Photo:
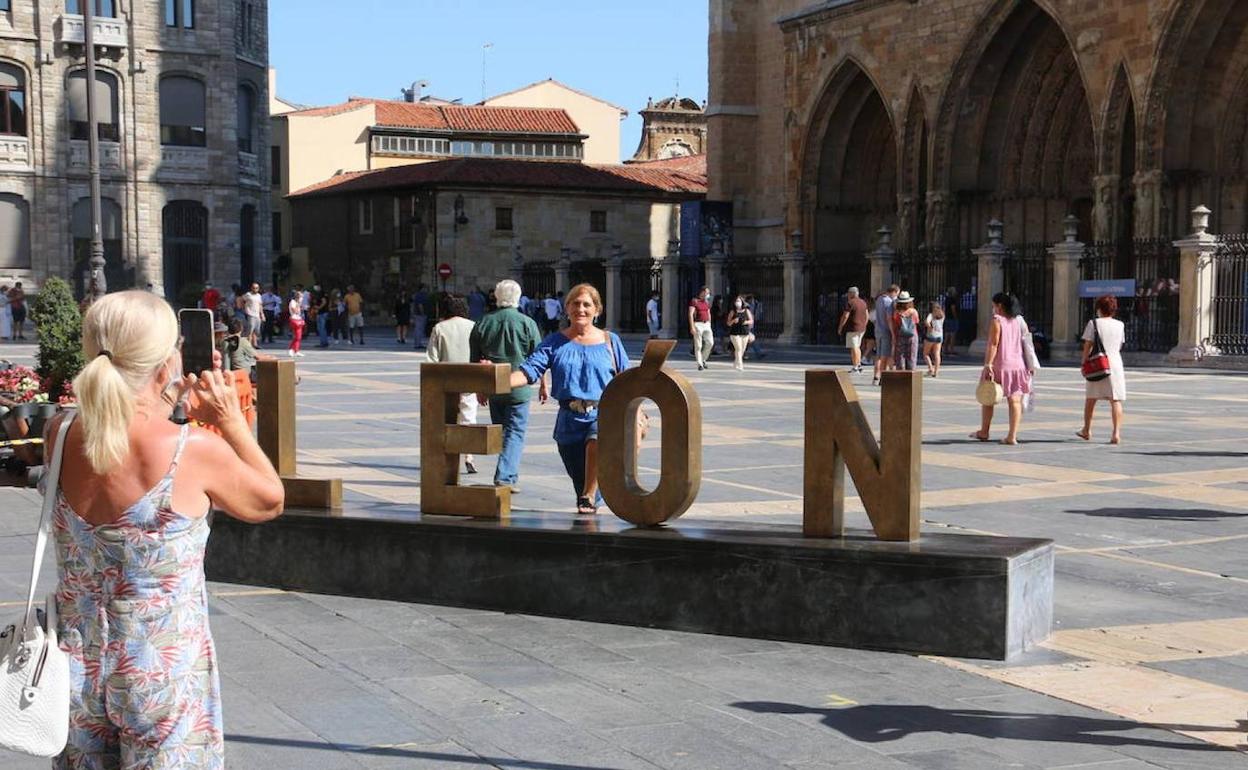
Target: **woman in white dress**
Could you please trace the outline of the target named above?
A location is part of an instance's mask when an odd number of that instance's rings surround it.
[[[9,340],[12,336],[12,313],[8,295],[9,289],[8,285],[0,285],[0,340]]]
[[[1118,308],[1117,299],[1112,296],[1101,296],[1095,303],[1097,318],[1089,321],[1082,336],[1083,344],[1082,360],[1086,362],[1094,347],[1094,337],[1098,335],[1110,363],[1110,376],[1102,380],[1086,382],[1086,394],[1083,428],[1076,435],[1085,441],[1091,439],[1091,425],[1096,404],[1100,400],[1109,400],[1111,404],[1112,432],[1110,444],[1119,444],[1121,440],[1121,427],[1123,416],[1123,403],[1126,397],[1125,373],[1121,350],[1125,337],[1125,328],[1122,322],[1114,318]]]

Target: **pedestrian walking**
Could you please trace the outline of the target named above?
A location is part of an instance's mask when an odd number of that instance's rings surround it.
[[[24,326],[27,316],[26,297],[21,280],[17,281],[8,293],[9,309],[12,322],[12,339],[19,340],[25,340],[24,333]]]
[[[279,516],[284,502],[283,485],[240,410],[237,394],[220,370],[179,377],[178,321],[163,298],[138,290],[108,294],[92,303],[83,320],[82,339],[86,365],[73,383],[78,407],[52,420],[49,450],[63,452],[59,486],[44,491],[53,497],[51,529],[57,553],[57,629],[61,647],[70,659],[70,706],[68,742],[54,766],[69,768],[221,768],[225,766],[219,666],[210,627],[203,563],[211,509],[253,524]],[[180,392],[190,391],[191,418],[215,429],[216,433],[166,420]]]
[[[931,303],[929,312],[924,320],[924,341],[923,345],[924,357],[927,367],[927,376],[938,377],[942,358],[942,349],[944,342],[946,315],[941,301]]]
[[[514,373],[535,350],[543,338],[536,323],[519,310],[520,286],[515,280],[505,279],[496,285],[494,292],[498,308],[488,313],[474,327],[470,336],[470,360],[510,364]],[[521,386],[504,395],[491,396],[488,400],[491,422],[502,426],[503,442],[496,466],[494,485],[511,487],[512,494],[519,493],[519,467],[526,436],[532,393],[532,387]],[[544,403],[547,397],[546,380],[542,377],[539,390],[539,401]]]
[[[763,317],[764,310],[763,303],[756,294],[751,293],[744,296],[745,300],[751,312],[754,323],[752,330],[749,336],[749,346],[753,351],[753,356],[759,359],[767,357],[758,338],[759,323]]]
[[[278,326],[281,313],[282,299],[276,284],[270,286],[268,290],[263,293],[261,298],[264,317],[262,324],[262,343],[267,344],[272,343],[275,337],[280,331]]]
[[[705,370],[714,345],[714,339],[711,321],[711,292],[708,287],[704,287],[689,301],[688,310],[688,321],[693,343],[693,352],[699,371]]]
[[[1117,298],[1108,295],[1098,298],[1095,303],[1096,318],[1089,321],[1082,336],[1083,343],[1082,362],[1086,363],[1089,357],[1098,352],[1096,344],[1099,338],[1100,348],[1109,361],[1109,376],[1096,381],[1085,381],[1084,427],[1075,435],[1086,441],[1090,440],[1092,421],[1097,401],[1110,400],[1112,428],[1110,444],[1121,443],[1121,432],[1126,394],[1125,369],[1121,354],[1125,338],[1125,325],[1114,317],[1118,308]]]
[[[946,291],[941,301],[944,313],[943,344],[942,355],[954,355],[957,342],[957,337],[960,329],[958,293],[956,288],[951,286]]]
[[[346,308],[341,289],[335,287],[330,294],[330,331],[335,344],[339,344],[348,338]]]
[[[287,306],[288,321],[291,333],[291,341],[288,347],[288,355],[292,358],[305,356],[301,351],[301,343],[306,324],[302,299],[302,292],[295,288],[291,293]]]
[[[393,309],[393,314],[395,323],[396,339],[397,344],[406,344],[408,330],[411,320],[411,304],[405,287],[401,286],[395,299]]]
[[[897,284],[893,284],[876,298],[874,326],[876,339],[876,359],[873,371],[873,385],[879,384],[881,374],[889,369],[893,362],[893,356],[894,352],[891,320],[893,315],[895,299],[900,294],[900,288]]]
[[[428,326],[428,319],[430,298],[425,284],[420,283],[411,299],[412,331],[415,349],[425,349]]]
[[[12,316],[8,294],[10,286],[6,285],[0,285],[0,340],[9,340],[13,333]]]
[[[651,292],[650,297],[645,306],[646,317],[649,335],[649,339],[656,339],[661,329],[660,314],[660,294],[657,290]]]
[[[467,301],[470,320],[475,322],[481,319],[484,315],[487,309],[487,297],[482,291],[480,287],[474,287],[467,297]]]
[[[215,318],[218,314],[220,305],[222,301],[222,296],[219,291],[215,288],[212,282],[206,282],[200,300],[200,307],[211,311]]]
[[[466,300],[460,296],[449,295],[443,299],[442,317],[431,332],[426,353],[428,361],[435,363],[468,363],[474,360],[471,356],[471,334],[475,325],[468,317],[469,312]],[[477,419],[478,403],[475,393],[462,393],[459,398],[457,424],[462,425],[474,425]],[[475,457],[471,454],[463,454],[467,474],[476,474]]]
[[[363,299],[361,294],[357,292],[354,285],[348,285],[346,294],[343,299],[346,308],[348,340],[350,344],[355,344],[355,334],[358,329],[359,345],[364,345],[364,332]]]
[[[547,334],[551,334],[559,330],[559,325],[560,315],[562,311],[560,299],[548,293],[543,303],[543,307],[545,318],[545,326],[544,330]]]
[[[242,296],[242,306],[243,316],[241,320],[242,334],[246,336],[253,347],[258,344],[262,326],[264,321],[263,298],[258,283],[253,282]]]
[[[1020,315],[1017,297],[1006,293],[998,293],[992,297],[993,315],[981,379],[991,380],[1001,387],[1002,394],[1008,403],[1009,425],[1007,435],[1000,443],[1008,445],[1017,444],[1023,409],[1023,397],[1031,392],[1031,381],[1034,370],[1029,368],[1029,360],[1034,361],[1034,357],[1027,354],[1024,341],[1030,339],[1030,333]],[[981,405],[981,428],[969,436],[980,441],[988,441],[994,410],[994,405]]]
[[[754,324],[752,312],[742,295],[738,295],[735,300],[726,320],[729,335],[734,354],[734,368],[739,371],[744,370],[743,359]]]
[[[895,300],[891,326],[891,334],[894,353],[894,365],[897,370],[914,371],[916,367],[922,323],[919,315],[913,306],[913,298],[907,291],[902,291]]]
[[[862,344],[868,323],[868,310],[867,303],[859,297],[859,288],[855,286],[848,289],[845,306],[841,313],[837,328],[837,335],[844,334],[846,347],[850,350],[851,364],[850,373],[860,373],[862,369]]]
[[[538,383],[549,370],[551,377],[550,394],[560,403],[553,436],[577,498],[577,513],[583,515],[595,515],[603,499],[598,491],[597,464],[598,406],[605,388],[613,376],[629,366],[628,356],[618,335],[596,327],[594,322],[603,309],[600,293],[591,284],[579,284],[568,291],[566,308],[569,324],[567,328],[547,336],[516,372],[511,375],[512,388]]]

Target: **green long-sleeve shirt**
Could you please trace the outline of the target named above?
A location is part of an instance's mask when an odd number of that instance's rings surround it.
[[[515,308],[508,307],[498,309],[487,314],[476,323],[470,338],[470,361],[478,361],[485,359],[495,363],[509,363],[514,371],[537,347],[541,340],[541,335],[535,322]],[[523,403],[532,398],[532,386],[524,386],[512,390],[510,397],[499,397],[511,403]]]

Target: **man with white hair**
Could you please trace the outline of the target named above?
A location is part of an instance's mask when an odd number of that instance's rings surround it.
[[[858,287],[850,287],[847,292],[847,299],[838,324],[838,334],[845,333],[846,345],[850,349],[851,361],[851,373],[858,373],[862,371],[861,360],[862,356],[861,345],[866,328],[868,317],[868,308],[866,303],[859,295]]]
[[[497,284],[494,290],[497,309],[488,313],[477,322],[470,336],[470,361],[511,364],[513,373],[535,351],[541,341],[541,333],[533,319],[520,312],[518,306],[522,293],[520,285],[514,280],[506,279]],[[489,398],[491,421],[503,427],[503,445],[497,463],[494,479],[495,486],[509,486],[513,494],[519,493],[518,478],[520,460],[526,435],[532,388],[527,386]],[[539,400],[544,403],[547,397],[547,384],[544,377],[539,386]]]

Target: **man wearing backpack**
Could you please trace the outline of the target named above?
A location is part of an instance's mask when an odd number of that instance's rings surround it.
[[[875,305],[875,327],[877,343],[877,357],[875,362],[872,385],[878,385],[882,373],[888,370],[891,365],[894,351],[893,347],[892,322],[895,300],[900,292],[900,287],[896,284],[891,284],[888,289],[877,298]]]

